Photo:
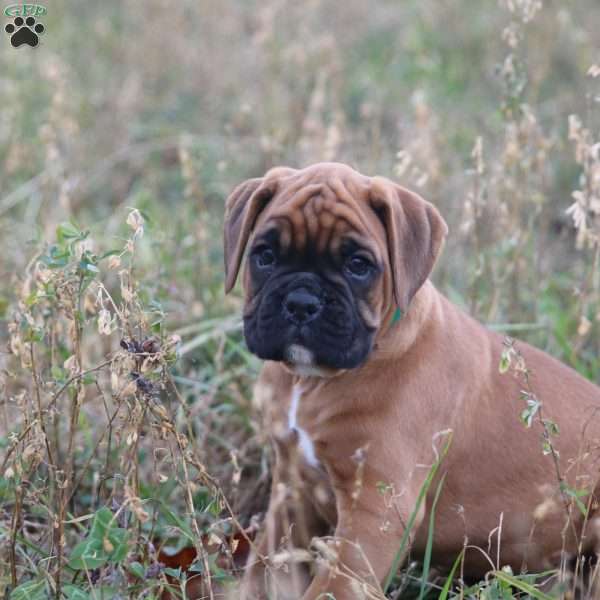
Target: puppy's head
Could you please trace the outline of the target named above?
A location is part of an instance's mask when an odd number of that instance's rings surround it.
[[[320,163],[301,170],[274,168],[261,178],[248,180],[237,187],[227,200],[225,220],[225,245],[226,292],[234,286],[246,247],[248,251],[243,280],[246,297],[244,313],[244,332],[248,348],[260,358],[285,362],[298,373],[307,374],[354,368],[365,362],[372,348],[375,336],[397,308],[405,312],[411,300],[431,272],[447,231],[446,224],[435,208],[417,195],[383,178],[363,176],[346,165],[331,163]]]

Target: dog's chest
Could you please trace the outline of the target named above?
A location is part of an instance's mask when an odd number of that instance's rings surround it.
[[[297,432],[298,438],[298,443],[303,456],[308,464],[314,467],[319,466],[319,461],[316,456],[313,442],[306,430],[299,426],[298,421],[298,415],[300,404],[302,397],[302,391],[299,385],[293,385],[290,403],[288,414],[288,426],[289,430]]]

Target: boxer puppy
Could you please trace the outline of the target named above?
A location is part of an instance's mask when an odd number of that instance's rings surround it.
[[[233,289],[244,255],[244,333],[248,348],[265,361],[257,387],[277,450],[270,503],[262,532],[248,564],[242,587],[242,598],[334,598],[338,600],[384,597],[380,586],[397,562],[402,537],[412,515],[411,551],[417,558],[425,549],[435,491],[441,490],[434,517],[433,562],[449,568],[467,541],[470,548],[464,556],[464,573],[478,578],[496,566],[511,565],[516,572],[524,566],[531,572],[550,568],[562,550],[572,552],[595,543],[590,527],[582,538],[583,524],[594,520],[599,428],[595,412],[600,405],[600,389],[544,352],[522,343],[507,350],[500,335],[488,330],[453,305],[428,281],[448,230],[437,209],[416,194],[382,177],[367,177],[342,164],[322,163],[300,170],[277,168],[239,185],[227,200],[224,232],[226,291]],[[308,571],[299,566],[311,541],[323,554],[309,584]],[[543,403],[529,430],[518,419],[529,400]],[[441,465],[420,506],[418,500],[431,466],[437,461]],[[520,369],[503,374],[498,370],[503,350]],[[588,513],[587,520],[573,502],[575,491]],[[542,416],[560,426],[559,435],[542,422]],[[333,526],[335,535],[326,542],[317,538]],[[544,430],[550,438],[542,449]]]

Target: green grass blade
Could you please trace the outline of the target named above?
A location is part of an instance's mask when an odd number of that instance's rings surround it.
[[[445,479],[446,475],[444,474],[438,483],[431,511],[429,524],[428,535],[423,565],[423,569],[421,579],[421,585],[418,600],[423,600],[426,593],[426,590],[430,567],[433,542],[433,538],[435,521],[435,513],[437,504]]]
[[[446,600],[448,596],[450,588],[454,579],[455,573],[458,567],[464,556],[465,550],[463,549],[459,554],[456,559],[448,576],[440,594],[438,600]]]
[[[452,431],[449,432],[448,440],[442,450],[438,458],[432,465],[419,493],[416,504],[407,522],[400,544],[399,548],[396,554],[391,568],[384,582],[383,589],[384,593],[386,593],[395,575],[399,568],[404,556],[408,543],[409,537],[415,522],[418,512],[437,473],[439,466],[446,455],[452,440]]]

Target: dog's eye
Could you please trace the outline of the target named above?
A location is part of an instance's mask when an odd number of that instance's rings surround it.
[[[274,265],[275,261],[275,255],[272,249],[267,247],[258,250],[256,254],[256,260],[259,267],[264,268]]]
[[[363,278],[369,274],[371,270],[371,264],[368,260],[363,257],[359,256],[354,256],[349,258],[346,262],[345,266],[348,272],[352,275],[356,277]]]

